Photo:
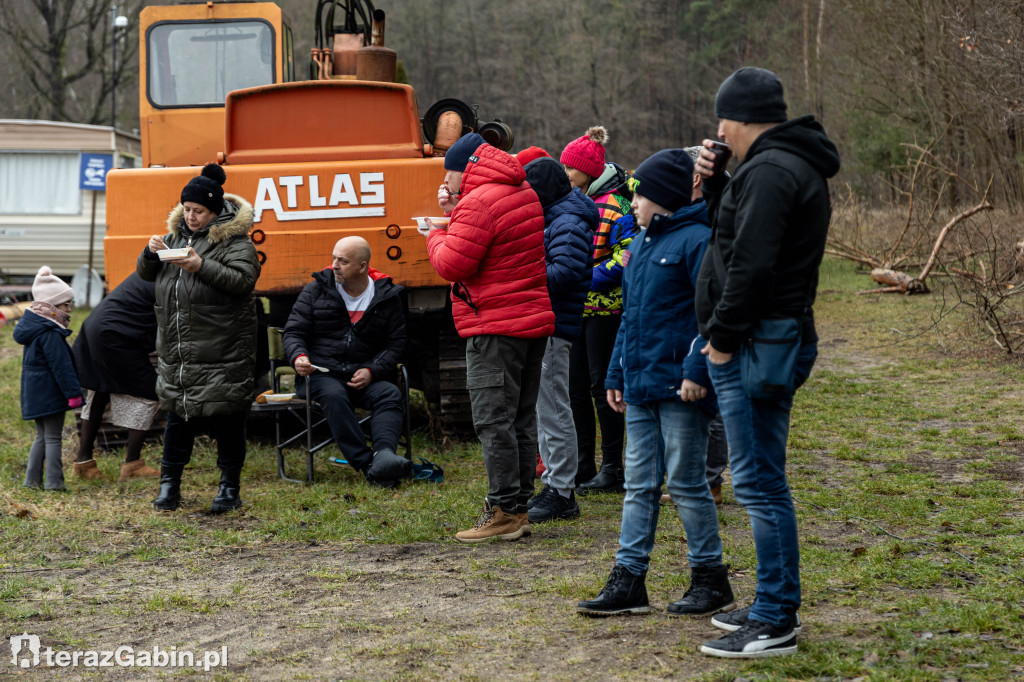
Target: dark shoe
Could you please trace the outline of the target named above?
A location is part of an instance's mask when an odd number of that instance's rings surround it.
[[[683,598],[667,606],[667,613],[672,616],[696,616],[712,614],[732,609],[736,603],[728,579],[728,565],[720,565],[711,567],[696,566],[691,569],[691,584]]]
[[[409,477],[412,465],[411,461],[398,455],[393,451],[385,448],[374,453],[372,461],[365,475],[367,480],[372,483],[379,484],[383,487],[396,487],[393,485],[383,485],[392,482],[397,483],[401,479]]]
[[[599,492],[620,493],[624,492],[624,474],[621,467],[602,467],[595,477],[576,487],[576,493],[583,495],[592,492]]]
[[[604,587],[596,598],[579,602],[576,611],[582,615],[601,617],[615,615],[638,615],[650,613],[652,610],[649,604],[645,583],[645,575],[635,576],[620,564],[615,564]]]
[[[720,613],[714,616],[711,620],[711,624],[716,627],[730,632],[734,632],[740,629],[748,621],[751,606],[747,606],[727,613]],[[795,634],[800,634],[802,630],[801,621],[798,612],[794,617],[794,625],[793,629]]]
[[[531,523],[540,523],[556,519],[570,519],[577,518],[580,514],[580,509],[576,501],[574,491],[570,492],[568,499],[551,487],[551,492],[528,511],[528,518]]]
[[[531,510],[537,505],[541,503],[549,494],[558,494],[554,489],[547,485],[545,485],[542,489],[540,493],[538,493],[529,499],[526,504],[527,510]]]
[[[160,475],[160,489],[158,497],[153,502],[155,509],[162,511],[174,511],[180,506],[180,485],[183,466],[176,466],[162,465]]]
[[[597,469],[592,456],[587,460],[578,460],[578,464],[577,473],[574,481],[577,487],[597,476]]]
[[[797,637],[793,623],[795,619],[791,618],[789,623],[781,627],[750,619],[739,629],[719,639],[707,642],[701,646],[701,652],[713,656],[725,658],[756,658],[794,654],[797,650]]]
[[[221,469],[221,479],[218,493],[212,502],[210,510],[210,514],[218,514],[227,512],[241,507],[243,503],[239,496],[241,469]]]

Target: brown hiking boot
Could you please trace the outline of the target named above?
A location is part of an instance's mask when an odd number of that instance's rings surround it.
[[[140,459],[130,462],[121,463],[120,474],[118,481],[122,481],[133,478],[156,478],[160,476],[159,470],[146,466],[144,461]]]
[[[458,532],[455,537],[459,542],[470,543],[478,543],[495,539],[510,540],[516,540],[523,536],[524,531],[517,515],[505,513],[499,506],[485,507],[484,512],[472,529]]]
[[[90,459],[83,462],[74,462],[73,467],[73,471],[76,477],[88,480],[100,479],[102,475],[94,459]]]
[[[529,521],[528,516],[528,512],[520,512],[515,515],[520,524],[522,531],[522,536],[528,536],[532,534],[532,530]]]
[[[717,506],[721,506],[723,504],[722,489],[721,485],[716,486],[712,486],[710,489],[714,501]]]

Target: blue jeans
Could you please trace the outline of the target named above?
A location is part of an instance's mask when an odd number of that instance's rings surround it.
[[[726,432],[734,494],[750,516],[757,559],[757,588],[750,618],[780,626],[785,625],[800,607],[799,553],[796,516],[785,472],[786,448],[793,394],[776,399],[755,400],[748,397],[743,386],[738,352],[729,362],[720,365],[708,362],[710,376],[716,392]],[[797,362],[796,388],[806,380],[817,356],[817,345],[812,343],[801,347]]]
[[[685,528],[690,567],[720,565],[722,561],[722,547],[718,529],[718,515],[705,474],[708,427],[708,417],[699,407],[678,401],[667,400],[641,405],[628,405],[626,411],[625,495],[619,545],[615,560],[637,576],[647,571],[659,516],[661,485],[667,473],[667,487]]]

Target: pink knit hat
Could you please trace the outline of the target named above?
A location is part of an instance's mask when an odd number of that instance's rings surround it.
[[[32,295],[34,300],[46,302],[56,306],[73,300],[74,296],[72,288],[58,277],[53,274],[49,266],[44,265],[39,269],[32,286]]]
[[[580,171],[594,178],[599,177],[604,172],[605,160],[605,146],[608,140],[608,131],[602,126],[593,126],[588,129],[585,135],[574,140],[567,145],[561,154],[560,161],[563,165]]]

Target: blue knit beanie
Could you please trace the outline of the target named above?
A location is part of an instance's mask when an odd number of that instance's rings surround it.
[[[666,149],[656,153],[643,162],[633,173],[633,177],[637,182],[635,192],[673,213],[691,203],[694,163],[689,153],[683,149]]]
[[[444,158],[444,169],[451,171],[464,172],[471,157],[474,153],[481,145],[486,143],[485,139],[480,135],[476,133],[471,133],[458,139],[447,151]]]

